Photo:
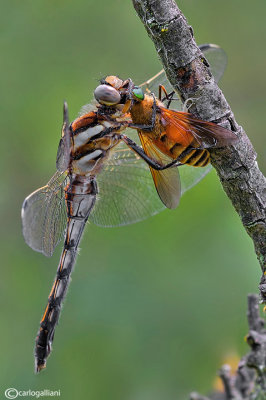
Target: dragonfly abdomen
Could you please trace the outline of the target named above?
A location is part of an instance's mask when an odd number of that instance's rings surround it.
[[[97,188],[96,181],[91,177],[76,176],[65,188],[65,195],[67,207],[67,225],[64,245],[54,283],[48,299],[48,303],[41,321],[39,332],[36,339],[35,355],[36,363],[36,371],[38,372],[46,366],[46,360],[50,353],[54,335],[55,328],[58,321],[63,300],[65,296],[70,279],[70,276],[75,264],[78,247],[88,218],[96,200]]]

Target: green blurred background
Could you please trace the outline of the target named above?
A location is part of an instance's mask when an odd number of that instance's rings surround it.
[[[33,373],[33,346],[38,325],[54,278],[61,248],[50,260],[26,247],[21,232],[20,209],[25,196],[48,181],[55,170],[55,160],[61,127],[63,99],[68,101],[71,118],[75,118],[81,106],[89,102],[99,78],[107,74],[117,74],[141,82],[155,74],[161,67],[155,50],[133,8],[131,1],[119,0],[75,1],[1,0],[1,65],[0,69],[1,95],[1,237],[1,332],[0,396],[4,399],[4,390],[12,386],[20,390],[61,390],[61,399],[134,400],[187,399],[189,391],[196,390],[205,393],[213,386],[216,372],[227,356],[240,356],[248,350],[243,338],[248,329],[245,316],[247,292],[256,292],[261,272],[251,242],[221,187],[214,171],[184,196],[178,209],[164,212],[144,222],[123,228],[105,229],[90,225],[87,229],[55,339],[47,370],[37,376]],[[237,120],[247,131],[258,153],[258,160],[262,169],[266,171],[264,128],[265,124],[266,8],[265,0],[253,2],[234,1],[184,0],[178,3],[193,27],[197,43],[213,42],[221,45],[227,53],[229,62],[221,86],[236,115]]]

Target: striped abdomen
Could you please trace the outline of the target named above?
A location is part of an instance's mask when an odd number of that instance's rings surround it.
[[[117,126],[113,123],[113,124],[104,120],[100,120],[95,112],[91,112],[75,120],[70,126],[72,133],[72,162],[71,167],[73,172],[77,174],[84,175],[90,174],[95,167],[101,164],[100,160],[105,156],[107,151],[116,144],[119,142],[108,134],[118,130]],[[99,172],[97,167],[94,173]]]
[[[154,142],[154,143],[162,152],[168,156],[173,159],[177,159],[183,164],[187,164],[196,167],[205,167],[210,161],[210,154],[208,150],[204,149],[197,149],[198,144],[195,141],[195,140],[188,145],[184,146],[178,143],[171,141],[164,131]]]
[[[115,129],[114,125],[102,120],[99,121],[96,112],[91,112],[77,119],[70,125],[71,141],[71,155],[69,165],[69,179],[70,183],[65,187],[65,196],[67,212],[67,223],[65,240],[63,249],[57,271],[56,277],[48,299],[48,303],[41,321],[39,331],[36,340],[35,352],[36,366],[37,373],[46,366],[46,360],[50,353],[56,325],[58,321],[63,300],[65,296],[70,279],[70,276],[75,264],[78,247],[87,221],[96,200],[97,188],[95,177],[101,168],[102,162],[106,154],[118,141],[115,137],[109,136],[104,136],[110,133]]]
[[[67,207],[67,224],[66,235],[63,249],[57,271],[56,277],[48,299],[48,303],[41,321],[39,331],[36,340],[35,352],[36,366],[36,372],[38,372],[46,366],[46,360],[50,353],[54,335],[55,328],[59,318],[63,300],[65,296],[70,279],[71,273],[74,267],[78,248],[87,220],[94,205],[96,199],[97,189],[96,182],[91,178],[76,176],[73,180],[65,189],[65,195]]]

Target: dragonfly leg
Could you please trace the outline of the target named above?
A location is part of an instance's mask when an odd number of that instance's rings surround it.
[[[120,139],[124,141],[124,143],[128,146],[136,153],[151,167],[156,170],[164,170],[174,166],[178,166],[182,165],[178,160],[174,160],[171,162],[167,164],[161,164],[156,161],[148,156],[141,147],[136,144],[135,142],[125,135],[120,135]]]

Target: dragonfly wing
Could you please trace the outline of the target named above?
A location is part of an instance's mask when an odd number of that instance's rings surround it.
[[[94,111],[97,109],[97,104],[98,104],[96,100],[92,100],[89,104],[86,104],[82,106],[79,112],[79,117]]]
[[[161,85],[165,87],[167,93],[169,94],[174,92],[174,98],[171,101],[170,105],[171,109],[178,110],[182,110],[182,102],[180,99],[179,95],[175,93],[174,90],[167,77],[164,70],[162,70],[153,77],[147,81],[139,85],[142,89],[144,92],[149,93],[147,94],[153,93],[157,96],[158,95],[158,91],[159,85]],[[167,100],[163,100],[163,104],[164,102],[166,107],[168,103],[168,101]]]
[[[68,179],[66,175],[57,171],[48,183],[47,185],[35,191],[25,199],[22,208],[22,220],[23,234],[26,242],[31,248],[48,256],[52,255],[56,246],[62,238],[66,227],[67,217],[64,193],[64,188]]]
[[[134,152],[126,147],[123,142],[115,148],[106,162],[102,170],[97,177],[97,181],[99,193],[98,198],[89,218],[94,224],[104,227],[109,227],[126,225],[141,221],[164,210],[165,208],[158,197],[151,178],[149,168]]]
[[[179,167],[179,171],[181,182],[181,195],[183,195],[186,191],[190,189],[197,184],[210,172],[212,168],[210,164],[205,167],[195,167],[187,165],[183,165]]]
[[[173,170],[178,168],[179,173],[179,177],[176,177],[178,181],[180,177],[181,185],[181,195],[183,195],[186,191],[190,189],[199,183],[212,169],[211,163],[205,167],[202,167],[198,168],[188,165],[183,165],[179,167],[170,168]],[[139,139],[138,134],[137,134],[135,129],[127,129],[126,134],[133,140],[137,143],[138,143]],[[172,159],[165,157],[164,161],[162,162],[167,163],[172,161]],[[162,154],[160,151],[160,155]]]
[[[64,103],[63,114],[63,120],[62,133],[58,148],[56,162],[56,167],[58,171],[63,172],[68,168],[70,159],[71,139],[71,133],[69,128],[69,124],[68,107],[66,102]]]
[[[216,82],[220,82],[219,81],[224,73],[225,70],[227,65],[227,56],[225,52],[222,48],[215,44],[204,44],[199,46],[199,47],[208,61],[209,62],[211,71],[214,78]]]

